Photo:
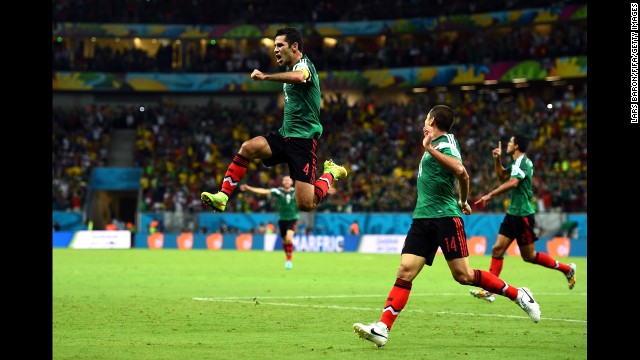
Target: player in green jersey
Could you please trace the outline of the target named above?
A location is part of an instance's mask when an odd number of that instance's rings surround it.
[[[540,319],[540,308],[527,287],[516,288],[488,272],[471,268],[468,259],[467,241],[462,214],[471,214],[472,210],[467,202],[469,191],[469,176],[463,163],[458,142],[450,132],[455,119],[455,113],[450,107],[443,105],[436,105],[429,111],[424,122],[423,133],[423,144],[425,151],[420,161],[417,176],[417,186],[418,196],[412,223],[408,232],[402,249],[400,265],[397,272],[395,282],[388,295],[379,321],[368,324],[356,323],[352,327],[358,336],[372,342],[379,348],[387,343],[389,332],[394,322],[407,303],[412,289],[412,282],[426,265],[432,266],[438,247],[442,250],[453,277],[459,284],[478,286],[509,298],[522,308],[536,324]],[[455,184],[457,180],[459,199],[455,199]]]
[[[245,174],[251,159],[260,159],[266,167],[288,163],[290,176],[295,182],[297,208],[302,211],[313,211],[325,197],[333,182],[347,176],[346,169],[330,160],[325,161],[322,175],[316,180],[317,162],[317,146],[323,130],[319,117],[321,102],[321,94],[318,75],[315,66],[303,52],[303,38],[301,32],[293,27],[277,29],[274,45],[274,52],[278,65],[287,68],[285,72],[267,74],[255,69],[250,76],[255,81],[272,81],[282,83],[284,96],[284,114],[282,126],[277,130],[245,141],[227,169],[219,192],[214,194],[207,192],[201,192],[201,201],[215,211],[224,211],[229,197]]]
[[[507,145],[507,154],[512,156],[513,162],[505,168],[502,164],[501,155],[502,151],[500,140],[497,147],[492,152],[496,177],[501,181],[505,182],[479,199],[474,203],[483,205],[495,196],[506,192],[510,192],[510,203],[503,221],[500,226],[496,242],[492,248],[492,258],[489,270],[492,274],[499,276],[503,267],[504,255],[511,243],[516,239],[521,256],[524,261],[560,271],[564,274],[569,284],[569,290],[575,286],[576,263],[564,264],[552,258],[549,254],[541,252],[535,250],[534,243],[539,239],[534,231],[535,225],[535,211],[531,203],[533,195],[532,187],[533,169],[533,164],[526,154],[529,143],[529,139],[519,133],[511,137]],[[469,291],[473,296],[491,302],[495,300],[494,294],[483,289]]]
[[[293,186],[293,179],[289,176],[284,176],[282,180],[282,187],[268,189],[250,186],[246,184],[240,185],[240,191],[249,191],[258,194],[272,196],[277,199],[276,207],[278,211],[278,225],[283,244],[283,249],[286,255],[285,269],[292,269],[292,256],[294,248],[293,241],[293,237],[297,230],[297,222],[300,216],[299,215],[295,199],[295,189]]]

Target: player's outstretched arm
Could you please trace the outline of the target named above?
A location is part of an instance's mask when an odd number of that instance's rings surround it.
[[[485,205],[485,203],[495,196],[511,190],[518,186],[520,180],[516,177],[512,177],[504,183],[492,191],[487,194],[483,196],[474,203],[479,204]]]
[[[256,187],[250,186],[246,184],[243,184],[238,188],[242,191],[249,191],[257,194],[264,195],[268,195],[271,193],[270,189]]]
[[[307,69],[291,71],[276,73],[268,74],[264,73],[257,69],[254,69],[251,75],[251,79],[255,81],[273,81],[292,84],[301,83],[305,81],[309,77],[309,73]]]

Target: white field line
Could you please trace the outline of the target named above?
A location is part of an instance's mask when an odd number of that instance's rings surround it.
[[[383,296],[386,297],[387,295],[374,294],[370,295],[330,295],[312,296],[308,295],[292,296],[254,296],[232,297],[225,297],[205,298],[199,297],[192,300],[210,301],[231,300],[245,300],[250,298],[253,299],[318,299],[341,298],[351,298],[374,297],[379,297]],[[454,293],[411,293],[411,297],[422,296],[462,296],[469,297],[468,293],[462,292],[463,293],[458,292]],[[567,295],[567,292],[551,293],[543,293],[535,292],[536,297],[541,294],[545,296],[551,295],[555,296],[560,295]],[[571,292],[571,294],[576,294],[586,296],[587,292]]]
[[[382,311],[380,308],[339,306],[335,305],[317,305],[279,302],[265,302],[264,299],[318,299],[341,298],[353,298],[372,297],[385,298],[384,295],[329,295],[327,296],[291,296],[277,297],[273,296],[245,297],[218,297],[214,298],[206,297],[194,297],[193,300],[198,301],[223,302],[242,304],[281,306],[315,308],[345,310]],[[461,316],[480,316],[491,317],[514,318],[530,318],[527,316],[518,316],[497,314],[477,313],[469,313],[436,311],[433,313]],[[586,320],[540,317],[548,321],[560,321],[567,322],[586,323]],[[411,294],[412,297],[419,296],[449,296],[460,295],[460,293],[447,293],[435,294]],[[407,309],[402,312],[409,312],[426,313],[426,311],[419,309]],[[544,295],[566,295],[566,293],[544,293]],[[586,293],[577,293],[577,294],[586,296]]]

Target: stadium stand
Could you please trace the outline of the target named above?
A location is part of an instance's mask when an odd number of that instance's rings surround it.
[[[586,212],[587,206],[587,126],[586,77],[556,84],[532,83],[527,87],[501,87],[479,86],[468,92],[458,87],[430,88],[428,93],[409,93],[404,89],[390,89],[397,97],[379,98],[364,89],[358,95],[337,91],[324,93],[322,119],[327,139],[317,155],[341,154],[353,173],[318,211],[355,212],[412,212],[415,199],[402,195],[415,192],[415,154],[421,150],[414,133],[419,130],[428,107],[440,102],[453,105],[461,120],[455,126],[472,178],[473,195],[493,188],[490,151],[514,129],[534,138],[530,156],[536,163],[535,187],[538,211]],[[125,93],[94,97],[94,101],[79,106],[68,98],[79,94],[57,92],[67,100],[53,106],[53,210],[74,211],[86,209],[87,187],[93,167],[121,165],[116,149],[132,146],[131,165],[143,168],[140,211],[202,211],[199,192],[217,187],[230,160],[244,140],[268,130],[281,119],[277,94],[244,95],[231,100],[209,96],[206,100],[186,101],[189,93],[149,98],[148,94]],[[336,44],[328,48],[324,37],[311,35],[305,45],[320,71],[346,71],[358,69],[381,69],[474,63],[489,64],[500,61],[545,60],[563,56],[585,56],[587,51],[586,20],[556,19],[547,23],[486,27],[461,27],[456,30],[386,35],[384,43],[371,36],[338,36]],[[585,5],[575,1],[501,1],[478,3],[473,1],[431,2],[413,0],[414,6],[394,6],[392,11],[381,12],[375,1],[326,1],[317,6],[303,1],[284,7],[278,1],[263,9],[257,2],[224,2],[224,6],[237,7],[236,11],[214,11],[221,1],[196,2],[177,0],[161,2],[86,0],[81,2],[54,0],[53,15],[54,25],[61,22],[158,24],[201,24],[276,23],[300,14],[310,14],[304,22],[343,21],[364,21],[478,13],[550,6]],[[174,61],[175,46],[160,39],[152,50],[136,47],[134,40],[116,43],[114,37],[101,35],[94,41],[90,36],[52,38],[52,62],[54,71],[144,72],[161,73],[247,73],[254,68],[275,69],[269,49],[254,37],[229,40],[225,44],[181,45],[183,61]],[[269,202],[249,194],[234,195],[226,211],[258,212],[273,211]],[[285,168],[266,169],[257,162],[245,181],[263,187],[277,186]],[[506,203],[495,202],[477,211],[504,212]],[[242,13],[243,19],[231,16]]]

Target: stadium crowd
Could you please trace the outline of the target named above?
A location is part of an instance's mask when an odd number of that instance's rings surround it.
[[[353,70],[474,63],[478,64],[505,61],[520,61],[530,59],[552,59],[557,57],[587,55],[587,21],[558,21],[542,26],[538,24],[529,26],[517,25],[512,27],[470,28],[462,30],[390,35],[382,42],[378,42],[375,37],[339,37],[335,46],[328,48],[319,36],[308,36],[305,41],[305,51],[320,71],[339,70]],[[184,42],[183,46],[183,61],[176,61],[172,58],[174,51],[170,42],[159,46],[155,53],[148,52],[129,43],[128,47],[122,48],[123,42],[117,43],[109,42],[95,45],[90,53],[85,49],[90,39],[73,39],[70,44],[53,39],[52,62],[55,71],[146,72],[250,72],[255,68],[272,71],[278,68],[272,57],[272,51],[257,39],[230,40],[224,43],[208,44],[203,52],[196,49],[201,46],[198,41]]]
[[[415,160],[422,152],[419,134],[427,109],[438,102],[453,105],[459,117],[453,131],[461,142],[462,153],[472,179],[471,200],[495,186],[491,152],[500,139],[505,145],[511,132],[522,132],[532,139],[530,157],[535,163],[534,189],[538,211],[584,212],[587,208],[587,189],[586,89],[585,85],[572,91],[567,90],[549,110],[548,103],[533,89],[521,89],[508,97],[492,91],[480,92],[443,93],[413,97],[408,104],[389,102],[379,103],[370,98],[350,105],[343,96],[325,96],[321,118],[324,128],[324,146],[318,150],[318,158],[324,160],[330,154],[350,169],[351,176],[335,185],[338,192],[322,204],[318,211],[387,212],[412,211],[415,199],[405,194],[415,194]],[[84,109],[54,109],[53,176],[54,209],[69,209],[75,203],[83,203],[91,168],[106,164],[110,127],[137,129],[135,163],[144,169],[142,183],[144,198],[140,210],[201,211],[200,191],[218,188],[229,162],[244,140],[278,127],[282,109],[277,106],[275,98],[263,109],[247,98],[236,106],[223,106],[214,102],[201,106],[176,105],[168,103],[140,112],[129,106],[94,106]],[[287,167],[266,168],[258,161],[253,161],[245,181],[258,187],[278,187]],[[231,197],[226,211],[254,212],[273,211],[272,204],[263,198],[237,192]],[[506,196],[484,208],[474,207],[475,211],[504,212],[508,201]]]
[[[357,0],[290,1],[274,0],[261,1],[249,0],[237,1],[215,0],[53,0],[52,19],[58,22],[130,23],[195,24],[254,24],[275,23],[294,20],[299,23],[378,20],[438,16],[511,10],[577,3],[582,4],[586,1],[558,0],[496,0],[483,2],[475,0],[411,0],[407,1]]]
[[[86,202],[87,188],[93,167],[108,166],[108,154],[113,115],[110,108],[103,107],[97,108],[92,106],[88,108],[56,108],[52,112],[52,210],[65,210],[80,211]]]

